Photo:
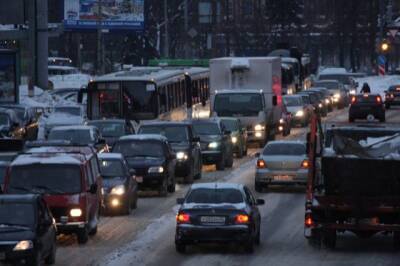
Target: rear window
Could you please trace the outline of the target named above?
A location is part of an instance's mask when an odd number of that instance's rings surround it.
[[[155,141],[130,141],[126,140],[128,141],[123,141],[117,142],[114,146],[112,150],[113,153],[119,153],[123,154],[125,158],[140,157],[164,157],[164,150],[161,142]]]
[[[103,178],[114,177],[120,177],[125,175],[125,173],[123,165],[121,161],[120,160],[110,159],[99,159],[100,161],[100,172]]]
[[[186,199],[186,203],[212,204],[230,203],[231,204],[241,203],[244,201],[242,194],[239,190],[235,189],[223,189],[200,188],[192,190]]]
[[[50,140],[65,140],[73,142],[71,143],[84,144],[90,144],[94,142],[94,137],[90,134],[90,130],[73,130],[75,129],[67,130],[59,130],[55,129],[50,131],[48,138]]]
[[[286,106],[302,106],[302,98],[300,97],[283,97],[283,100]]]
[[[140,134],[159,134],[165,136],[168,140],[170,142],[185,142],[189,140],[187,127],[185,126],[170,126],[165,125],[161,126],[144,126],[140,128],[139,133]]]
[[[263,155],[267,155],[268,156],[273,155],[292,156],[301,155],[305,155],[306,153],[306,149],[305,145],[301,144],[296,144],[283,143],[279,144],[271,144],[266,146],[263,152]]]
[[[53,164],[32,164],[34,165],[13,166],[11,170],[11,175],[9,183],[8,192],[18,194],[30,192],[37,193],[62,194],[75,194],[81,192],[81,174],[79,165]]]

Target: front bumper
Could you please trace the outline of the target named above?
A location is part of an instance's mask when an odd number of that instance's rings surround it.
[[[67,223],[58,222],[56,223],[57,229],[57,233],[60,234],[73,234],[85,228],[87,224],[88,223],[84,222],[80,221],[82,222],[65,222]]]
[[[180,224],[182,225],[177,225],[176,231],[175,242],[178,244],[210,243],[230,243],[228,242],[245,243],[251,240],[251,231],[248,225],[234,225],[212,226],[207,226],[184,224]]]
[[[308,169],[301,169],[294,171],[282,171],[278,170],[260,169],[256,169],[255,181],[260,184],[274,184],[278,185],[299,184],[304,185],[307,183],[308,173]]]
[[[203,164],[207,165],[208,164],[215,164],[221,161],[222,157],[222,151],[217,151],[219,150],[214,151],[210,151],[206,150],[208,151],[202,151],[202,158]]]
[[[247,131],[248,135],[248,137],[247,141],[250,142],[263,142],[266,138],[266,131],[264,130],[256,131],[252,130],[254,131]]]
[[[138,184],[138,188],[139,190],[143,190],[147,188],[157,188],[161,185],[163,184],[165,177],[166,179],[165,173],[161,173],[163,174],[148,174],[144,176],[143,177],[143,182],[139,183]]]
[[[191,161],[189,157],[187,160],[181,161],[178,160],[175,167],[175,176],[179,177],[183,177],[187,176],[190,172],[191,168]]]
[[[16,242],[13,244],[7,242],[4,246],[1,242],[0,245],[0,262],[13,263],[13,264],[19,261],[26,260],[33,258],[35,254],[35,248],[33,248],[26,250],[17,251],[13,251],[14,246],[18,243]]]

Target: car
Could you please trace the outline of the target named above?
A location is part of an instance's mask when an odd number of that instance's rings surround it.
[[[43,194],[45,200],[49,206],[57,225],[57,233],[62,234],[77,234],[78,243],[83,244],[87,242],[90,235],[96,234],[98,226],[100,214],[100,208],[103,203],[103,197],[101,192],[102,182],[97,155],[92,148],[85,146],[55,146],[43,147],[27,148],[26,153],[18,155],[11,164],[4,183],[4,194],[26,194],[28,193]]]
[[[278,131],[283,135],[281,136],[286,136],[290,135],[292,126],[292,120],[293,116],[291,112],[289,112],[285,104],[282,104],[282,113],[280,121],[279,119]]]
[[[139,190],[154,189],[158,189],[160,196],[167,196],[169,191],[171,193],[175,192],[176,181],[175,176],[176,155],[174,153],[166,137],[154,134],[138,134],[136,135],[130,135],[121,137],[115,144],[112,149],[112,153],[121,153],[127,161],[130,169],[134,169],[136,173],[136,180],[138,183]]]
[[[233,145],[231,139],[231,132],[224,127],[220,119],[210,118],[212,119],[197,120],[193,120],[192,123],[195,135],[200,138],[200,142],[202,154],[202,158],[203,164],[215,164],[217,170],[223,170],[227,167],[232,167],[233,163]]]
[[[174,152],[177,156],[175,175],[178,177],[183,177],[185,183],[193,183],[193,179],[200,179],[202,175],[202,158],[199,138],[194,136],[193,129],[190,122],[175,122],[159,121],[157,122],[143,123],[138,130],[138,134],[159,134],[166,137]]]
[[[30,265],[41,265],[43,260],[48,264],[55,264],[56,256],[56,226],[54,222],[53,217],[47,205],[42,196],[33,194],[25,195],[0,195],[0,262],[10,263],[14,265],[24,262]]]
[[[394,86],[390,86],[388,90],[385,91],[385,107],[386,109],[390,109],[391,106],[396,105],[400,105],[400,85],[392,85]]]
[[[137,208],[138,194],[138,188],[134,169],[130,170],[128,164],[122,154],[116,153],[103,153],[98,155],[100,168],[100,173],[103,179],[103,188],[105,208],[105,212],[113,212],[118,211],[123,214],[127,215],[131,214],[131,210]]]
[[[322,93],[324,98],[324,104],[326,107],[328,112],[332,112],[333,111],[334,103],[334,97],[327,88],[323,87],[311,87],[310,89],[314,91],[318,91]]]
[[[105,139],[103,139],[98,128],[94,126],[77,125],[75,126],[61,126],[53,127],[50,131],[47,139],[50,141],[58,140],[62,140],[69,141],[73,144],[84,145],[95,147],[98,152],[108,152],[109,148],[106,143]]]
[[[383,101],[379,94],[360,94],[356,95],[352,95],[351,102],[349,110],[349,122],[353,122],[357,119],[366,119],[371,120],[377,119],[381,122],[385,122],[385,109]]]
[[[316,92],[322,105],[321,112],[323,116],[326,116],[328,113],[331,107],[331,102],[332,98],[330,94],[328,93],[327,92],[326,88],[318,87],[312,87],[307,91]]]
[[[231,133],[231,139],[233,146],[233,150],[236,154],[238,158],[242,158],[242,157],[247,155],[247,132],[246,127],[242,127],[240,120],[236,118],[224,117],[220,117],[222,124],[226,130],[230,131]]]
[[[51,113],[45,115],[41,117],[40,123],[44,124],[44,133],[45,137],[47,137],[51,129],[56,126],[81,125],[85,124],[86,116],[83,109],[81,105],[60,105],[53,108]]]
[[[176,224],[175,245],[177,252],[184,253],[187,246],[199,243],[234,243],[245,247],[247,252],[253,252],[254,244],[260,244],[260,233],[261,217],[258,206],[264,204],[264,200],[260,199],[255,199],[249,188],[242,184],[224,183],[202,183],[200,184],[193,184],[184,198],[177,199],[177,202],[180,206],[176,218]]]
[[[20,126],[24,128],[21,138],[32,141],[32,140],[36,140],[38,135],[38,121],[37,123],[38,116],[36,112],[35,108],[26,105],[20,104],[2,104],[1,103],[0,108],[5,108],[11,110],[13,110],[16,114],[20,122]]]
[[[135,134],[135,130],[133,124],[129,120],[117,119],[104,119],[100,120],[91,120],[87,122],[87,125],[96,127],[99,129],[100,133],[105,140],[107,145],[111,147],[112,147],[117,140],[122,136]]]
[[[313,105],[315,111],[316,109],[323,117],[327,116],[327,109],[325,104],[324,103],[324,97],[321,92],[315,91],[313,91],[309,89],[310,90],[307,90],[299,92],[299,94],[303,95],[304,94],[309,95],[311,104]]]
[[[264,148],[261,153],[257,153],[255,157],[258,157],[256,164],[255,183],[255,189],[257,192],[261,192],[269,186],[274,184],[279,185],[291,185],[296,184],[305,185],[307,181],[309,163],[306,152],[306,146],[304,142],[296,141],[290,141],[287,140],[283,141],[273,141],[268,143]]]
[[[347,104],[348,106],[348,95],[342,83],[337,80],[333,80],[327,79],[329,80],[318,80],[313,82],[313,86],[316,87],[323,87],[328,89],[333,99],[333,105],[339,109],[343,109]]]
[[[295,125],[300,125],[304,127],[307,126],[311,115],[310,110],[306,108],[306,106],[303,101],[303,97],[301,95],[295,94],[297,95],[287,95],[283,96],[283,102],[287,109],[292,115],[292,124]]]

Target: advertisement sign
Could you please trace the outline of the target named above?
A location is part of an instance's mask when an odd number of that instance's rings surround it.
[[[17,103],[18,99],[17,94],[17,70],[16,53],[12,51],[4,50],[0,50],[0,103]]]
[[[96,29],[100,27],[103,29],[119,29],[142,30],[144,29],[144,0],[64,0],[64,27],[67,29]]]

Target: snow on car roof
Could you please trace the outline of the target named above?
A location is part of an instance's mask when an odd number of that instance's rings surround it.
[[[134,135],[128,135],[120,137],[119,141],[132,140],[152,140],[167,141],[167,138],[161,135],[155,134],[138,134]]]
[[[120,153],[100,153],[99,155],[98,153],[98,158],[101,159],[110,159],[119,160],[124,159],[123,155]]]
[[[48,68],[50,70],[79,70],[76,68],[71,66],[67,66],[53,65],[49,65]]]
[[[345,68],[337,67],[329,67],[322,69],[319,73],[319,75],[324,74],[344,74],[348,73],[346,69]]]
[[[307,144],[303,141],[299,140],[274,140],[276,141],[270,141],[267,145],[285,144],[300,144],[304,145]]]
[[[77,154],[69,155],[71,154],[47,154],[40,153],[36,154],[24,154],[20,155],[11,163],[11,167],[15,166],[19,166],[37,164],[67,164],[80,165],[84,159],[85,158],[81,155]]]
[[[136,67],[126,71],[122,71],[104,75],[96,78],[92,81],[94,82],[117,81],[125,80],[128,81],[132,80],[133,81],[147,81],[158,82],[181,76],[183,77],[184,72],[181,70],[168,69],[164,69],[157,67]]]
[[[69,126],[57,126],[52,128],[52,131],[59,131],[76,130],[92,130],[96,128],[94,126],[84,125],[71,125]]]
[[[234,183],[221,183],[215,182],[217,183],[201,183],[193,184],[191,187],[191,189],[207,188],[212,189],[242,189],[243,187],[243,185],[242,184]]]
[[[256,93],[260,94],[263,92],[260,90],[255,90],[245,89],[241,90],[241,89],[234,90],[224,89],[225,90],[221,90],[215,91],[215,94],[221,94],[226,93],[231,94],[235,93],[242,94],[247,93],[251,94],[252,93]]]

